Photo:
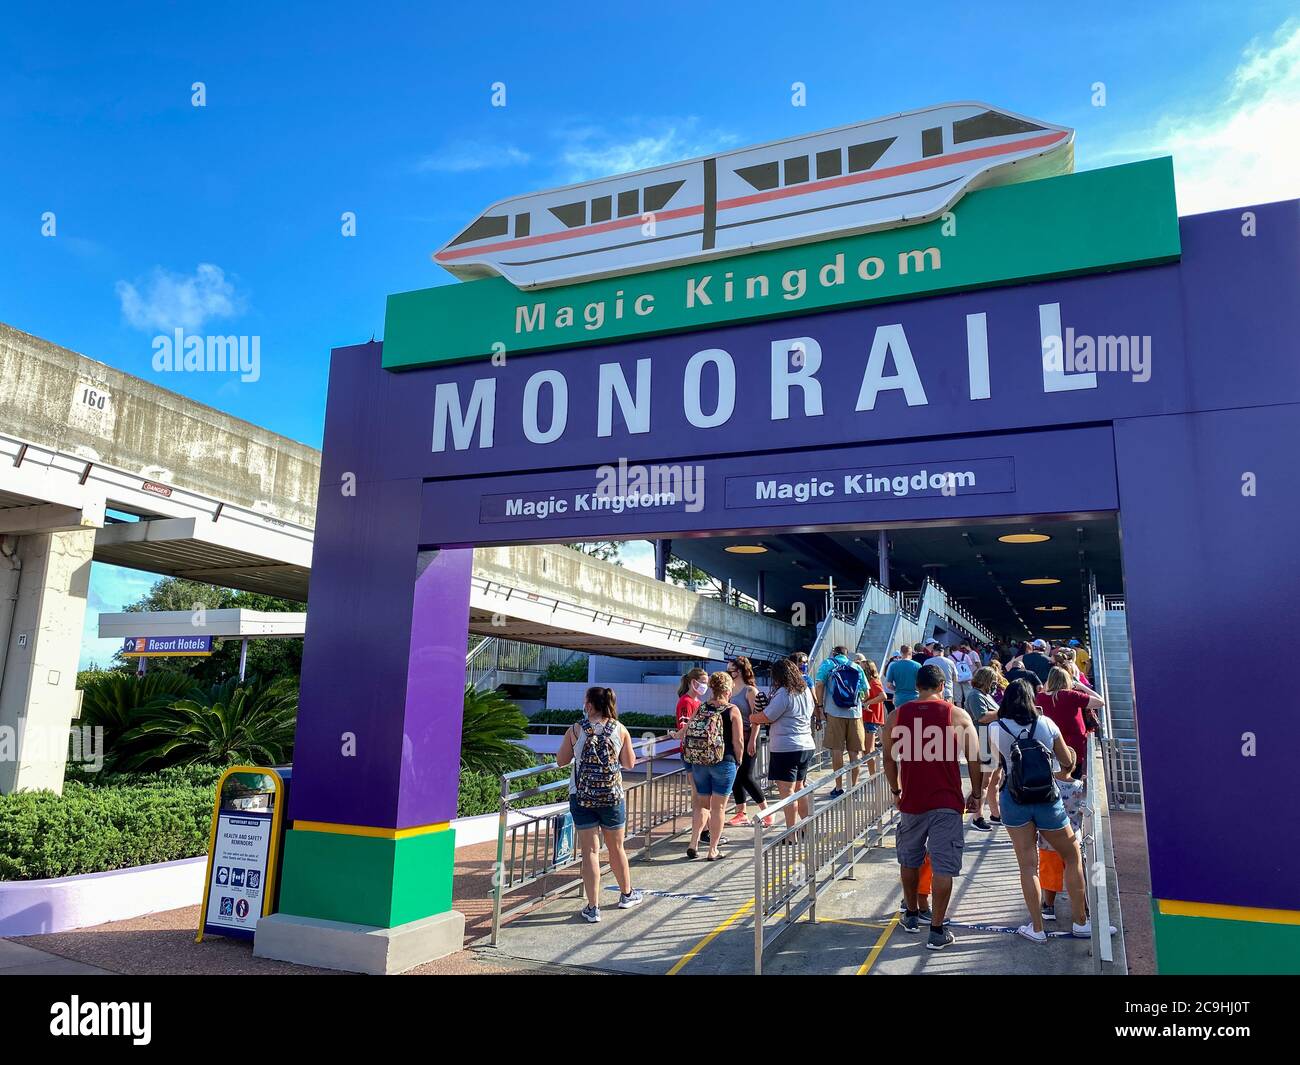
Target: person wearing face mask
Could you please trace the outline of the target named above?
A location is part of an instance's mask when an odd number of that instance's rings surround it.
[[[708,675],[707,671],[696,667],[683,676],[679,686],[676,714],[677,737],[680,741],[686,723],[709,694]],[[710,841],[710,831],[707,827],[702,831],[701,842],[707,845]],[[687,777],[690,782],[693,798],[695,794],[694,781],[692,774],[688,773]],[[718,840],[720,845],[729,842],[725,835]]]
[[[695,668],[684,675],[679,685],[678,700],[676,707],[676,728],[681,729],[685,723],[694,713],[708,693],[707,672],[701,668]]]

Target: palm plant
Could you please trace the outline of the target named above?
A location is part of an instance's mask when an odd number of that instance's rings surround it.
[[[530,751],[514,742],[527,736],[527,719],[516,704],[510,701],[498,690],[478,691],[468,684],[464,692],[461,749],[461,768],[497,775],[535,765],[535,757]]]
[[[285,762],[292,754],[298,702],[297,682],[287,677],[266,685],[254,677],[242,683],[233,678],[148,712],[140,722],[121,737],[127,749],[123,764],[127,768],[201,764],[236,764],[271,765]]]
[[[104,748],[109,764],[116,764],[129,754],[123,736],[151,715],[168,707],[179,699],[190,697],[198,691],[194,679],[183,673],[166,670],[155,670],[143,675],[114,671],[103,671],[87,679],[83,691],[80,724],[104,728]]]

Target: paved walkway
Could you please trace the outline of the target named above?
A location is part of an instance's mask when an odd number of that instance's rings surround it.
[[[107,975],[110,971],[72,960],[10,940],[0,939],[0,976],[81,975]]]
[[[982,833],[967,824],[964,873],[957,879],[949,915],[957,942],[940,952],[926,950],[924,934],[907,935],[895,919],[902,898],[892,840],[868,852],[856,867],[856,879],[839,881],[822,896],[815,924],[806,917],[787,928],[765,953],[764,972],[808,975],[959,973],[971,975],[1091,973],[1090,942],[1058,937],[1038,946],[1012,933],[1026,919],[1013,849],[1004,829]],[[716,863],[686,860],[683,843],[668,845],[654,861],[633,863],[634,880],[648,895],[641,906],[624,912],[613,907],[618,898],[610,877],[603,880],[608,901],[599,924],[588,924],[578,916],[584,900],[574,896],[553,900],[512,921],[504,930],[495,955],[635,974],[732,974],[752,972],[754,951],[751,829],[728,829],[727,857]],[[1068,932],[1068,899],[1061,895],[1057,904]],[[768,923],[768,939],[780,929],[780,920]]]

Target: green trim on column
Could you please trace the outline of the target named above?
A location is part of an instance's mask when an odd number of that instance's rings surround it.
[[[395,839],[296,829],[287,831],[278,912],[302,916],[388,928],[451,910],[456,832],[450,829]]]
[[[1161,914],[1157,900],[1152,900],[1157,966],[1160,974],[1300,974],[1300,925]]]

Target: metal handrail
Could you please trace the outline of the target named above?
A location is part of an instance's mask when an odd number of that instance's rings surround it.
[[[500,582],[472,575],[471,585],[486,595],[493,595],[507,601],[517,597],[532,603],[549,606],[552,614],[563,611],[596,623],[620,624],[641,633],[651,632],[675,640],[688,641],[700,646],[722,650],[721,660],[743,655],[754,661],[777,661],[789,652],[755,647],[683,629],[677,629],[644,620],[640,621],[577,603],[517,588]]]
[[[1082,841],[1084,852],[1084,865],[1091,923],[1092,961],[1094,973],[1101,973],[1103,964],[1114,963],[1113,944],[1110,934],[1111,918],[1105,840],[1108,818],[1103,805],[1108,783],[1104,760],[1098,747],[1095,735],[1090,733],[1087,740],[1086,754],[1089,771],[1088,795],[1084,811],[1085,819]]]
[[[815,924],[817,899],[840,878],[856,878],[855,867],[863,852],[881,842],[897,816],[883,768],[883,752],[878,751],[862,761],[848,764],[820,781],[779,801],[754,817],[754,974],[761,975],[764,950],[806,912]],[[840,788],[843,777],[857,769],[866,775],[837,798],[820,806],[790,827],[765,831],[763,821],[782,813],[788,805],[805,799],[812,801],[817,791],[831,783]],[[784,920],[771,936],[767,936],[766,922],[784,909]]]
[[[567,858],[555,860],[556,820],[565,815],[554,812],[538,816],[510,804],[569,787],[568,778],[514,791],[513,784],[533,776],[566,768],[554,762],[502,774],[496,857],[492,879],[492,918],[490,943],[497,946],[503,918],[504,895],[579,864],[580,856],[575,846]],[[666,757],[680,752],[680,744],[660,750],[660,735],[646,735],[640,742],[633,740],[633,750],[644,766],[644,777],[624,785],[624,799],[627,805],[627,841],[640,836],[641,846],[629,852],[648,858],[653,844],[653,831],[671,820],[673,829],[665,838],[670,839],[679,834],[677,819],[690,815],[692,796],[685,763],[666,773],[654,774],[655,757]],[[541,894],[544,899],[568,889],[577,881],[571,878]],[[510,825],[510,813],[522,814],[522,820]]]

